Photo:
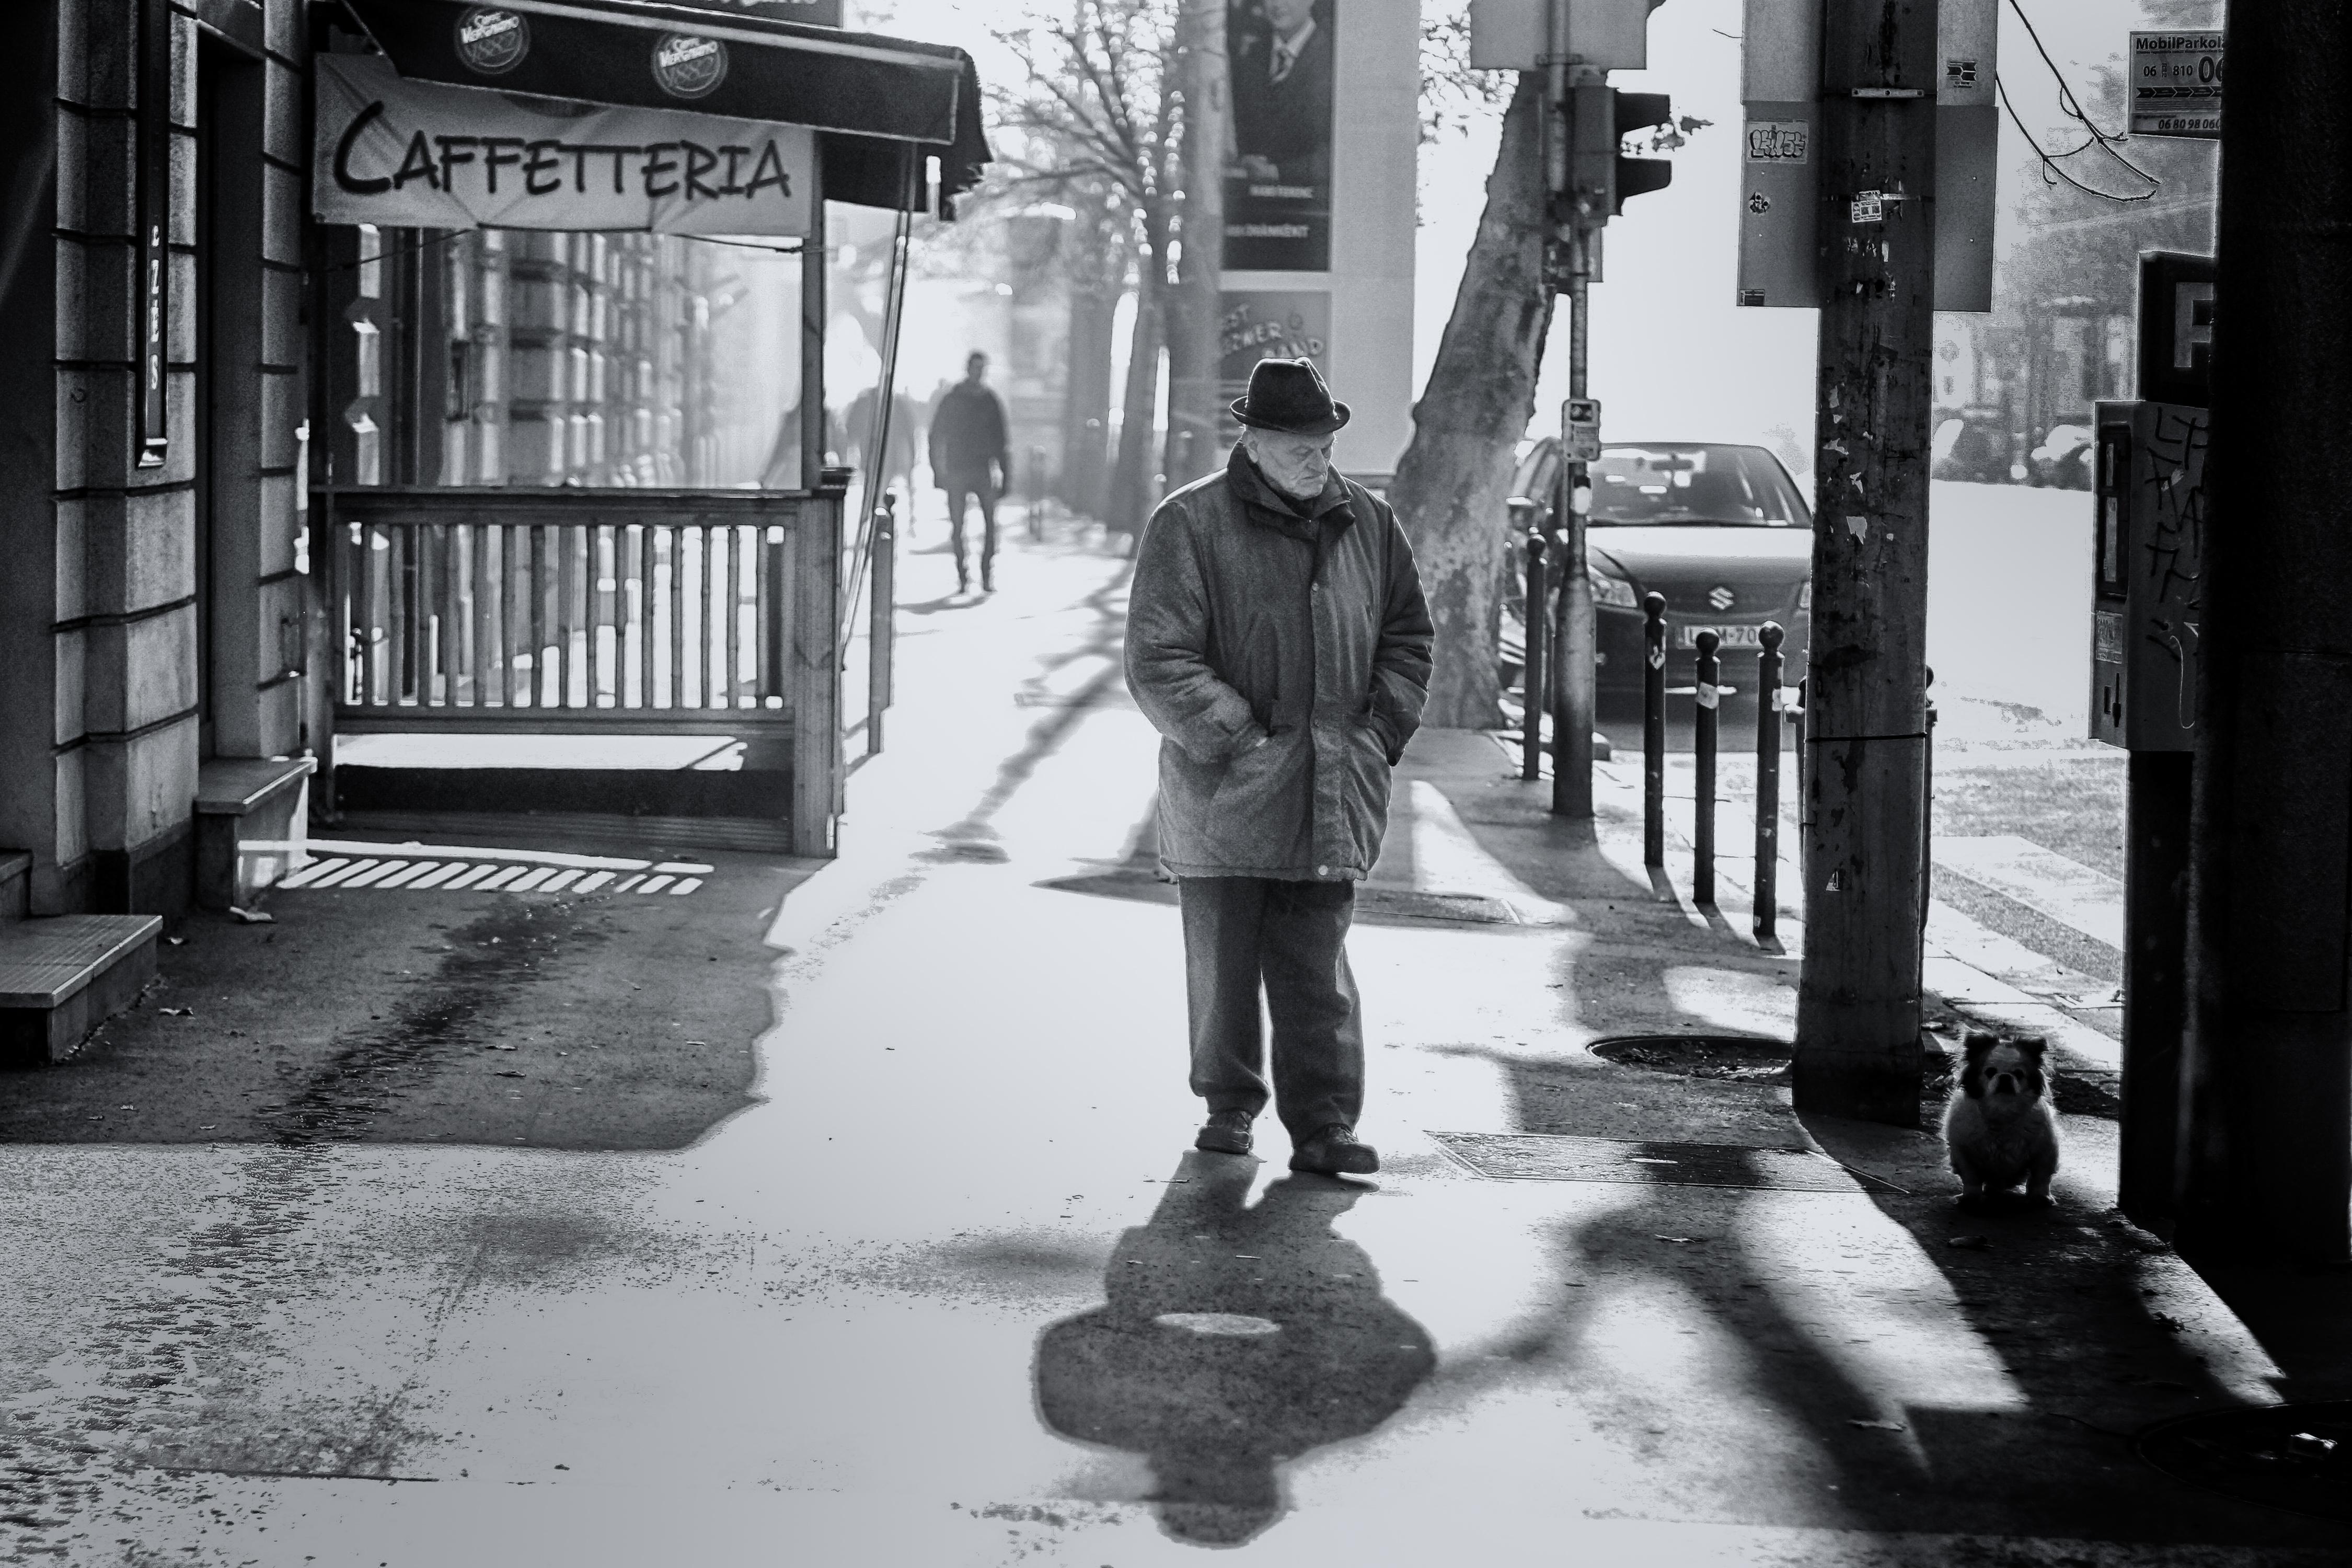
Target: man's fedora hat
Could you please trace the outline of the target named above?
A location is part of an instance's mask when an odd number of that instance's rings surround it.
[[[1268,358],[1258,362],[1253,370],[1246,394],[1229,405],[1234,416],[1244,426],[1303,435],[1322,435],[1333,432],[1347,424],[1351,415],[1348,404],[1335,401],[1312,361]]]

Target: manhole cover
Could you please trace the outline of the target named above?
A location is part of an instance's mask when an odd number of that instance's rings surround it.
[[[1671,1184],[1833,1193],[1903,1192],[1892,1184],[1849,1169],[1822,1153],[1805,1148],[1625,1141],[1559,1134],[1505,1134],[1432,1131],[1429,1136],[1477,1175],[1496,1179]]]
[[[1659,1035],[1613,1037],[1596,1041],[1589,1048],[1596,1055],[1621,1065],[1685,1076],[1744,1082],[1779,1085],[1788,1083],[1792,1047],[1782,1042],[1757,1037],[1691,1035]]]
[[[2141,1458],[2168,1475],[2241,1500],[2328,1519],[2352,1520],[2352,1402],[2330,1402],[2204,1412],[2162,1423],[2142,1433],[2135,1446]]]

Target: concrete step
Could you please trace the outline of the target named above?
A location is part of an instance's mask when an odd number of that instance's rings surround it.
[[[0,925],[0,1068],[20,1068],[45,1066],[68,1058],[96,1026],[129,1005],[156,973],[156,943],[163,921],[153,915],[74,915],[16,921]]]
[[[33,858],[29,852],[18,850],[0,851],[0,921],[20,921],[29,913],[29,881]]]
[[[316,766],[313,758],[303,756],[269,759],[208,759],[200,764],[196,802],[196,902],[203,908],[218,910],[249,905],[260,891],[306,863],[305,840],[309,813],[309,780]]]

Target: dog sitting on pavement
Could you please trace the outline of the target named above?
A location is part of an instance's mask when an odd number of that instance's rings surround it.
[[[2049,1100],[2045,1038],[2030,1036],[2004,1041],[1991,1033],[1971,1032],[1965,1038],[1965,1061],[1942,1121],[1950,1165],[1963,1184],[1962,1205],[1980,1205],[1990,1194],[2003,1194],[2023,1183],[2028,1201],[2038,1205],[2049,1204],[2049,1187],[2060,1159],[2057,1120]]]

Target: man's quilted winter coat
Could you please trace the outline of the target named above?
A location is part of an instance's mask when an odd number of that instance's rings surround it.
[[[1178,877],[1244,876],[1284,879],[1362,879],[1377,858],[1386,821],[1391,771],[1418,725],[1430,679],[1433,626],[1408,542],[1387,504],[1333,470],[1316,500],[1297,503],[1270,486],[1237,446],[1224,471],[1171,493],[1150,519],[1137,556],[1128,625],[1125,663],[1130,692],[1163,737],[1159,765],[1159,847],[1162,861]]]

